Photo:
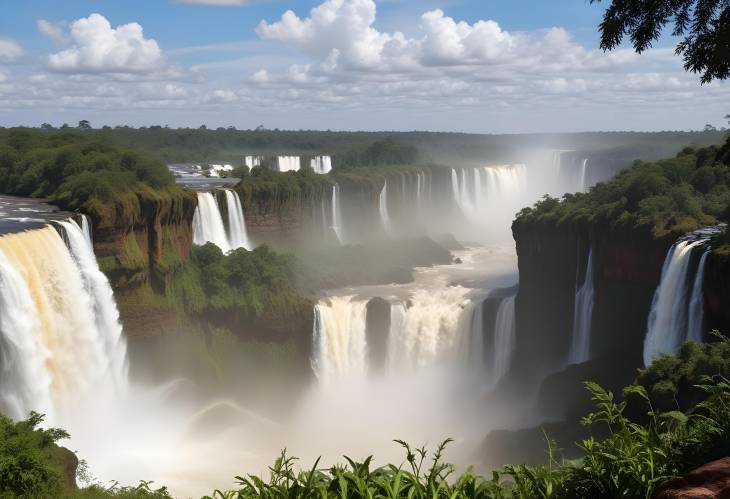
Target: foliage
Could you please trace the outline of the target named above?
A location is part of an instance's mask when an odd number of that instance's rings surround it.
[[[665,410],[679,409],[688,410],[699,402],[703,394],[702,390],[697,388],[704,376],[720,375],[730,378],[730,342],[716,330],[713,334],[719,341],[707,343],[686,342],[682,345],[676,356],[664,354],[656,358],[649,367],[640,371],[637,382],[646,389],[651,398],[654,405]]]
[[[455,475],[453,466],[443,461],[443,453],[448,440],[438,447],[428,467],[426,449],[413,449],[405,443],[398,441],[406,452],[406,462],[402,466],[389,465],[372,470],[373,456],[359,463],[345,456],[347,466],[334,466],[325,470],[318,469],[319,460],[307,471],[295,472],[295,460],[284,452],[271,468],[268,482],[256,476],[237,477],[240,489],[232,491],[216,491],[210,499],[291,498],[389,498],[417,499],[504,498],[552,498],[601,497],[650,498],[659,485],[670,478],[683,473],[730,450],[730,382],[722,376],[704,377],[698,388],[706,395],[690,414],[674,411],[663,412],[655,409],[647,392],[641,385],[628,386],[624,392],[638,397],[645,402],[647,409],[647,424],[635,423],[625,415],[626,402],[616,402],[612,393],[591,382],[585,383],[596,405],[595,411],[583,418],[582,423],[592,427],[600,426],[608,429],[608,436],[602,439],[590,437],[579,444],[586,454],[580,461],[558,463],[553,457],[553,444],[549,443],[549,461],[543,466],[509,465],[494,472],[491,480],[481,477],[468,470],[460,476]]]
[[[332,182],[327,176],[315,174],[310,168],[304,168],[298,172],[277,172],[264,167],[254,167],[248,175],[242,178],[241,182],[236,186],[236,190],[242,195],[242,202],[246,208],[253,198],[260,205],[282,206],[293,200],[301,201],[321,198],[332,187]]]
[[[174,179],[163,162],[137,152],[115,146],[112,141],[88,133],[46,133],[29,129],[11,129],[0,132],[0,193],[48,198],[65,208],[76,209],[92,201],[106,203],[116,200],[122,193],[139,189],[140,185],[156,189],[174,186]]]
[[[82,489],[71,496],[74,499],[172,499],[166,487],[155,488],[152,481],[142,481],[136,486],[120,486],[116,481],[107,487],[96,484]]]
[[[600,26],[601,34],[601,49],[610,50],[620,46],[624,37],[629,36],[635,50],[640,53],[651,47],[653,42],[659,39],[666,24],[673,20],[674,24],[673,36],[685,37],[677,46],[676,53],[683,56],[686,70],[702,74],[702,82],[707,83],[715,79],[726,79],[730,74],[730,4],[713,0],[664,0],[649,2],[638,0],[612,0]],[[602,0],[591,0],[592,4]]]
[[[686,148],[674,158],[650,162],[638,161],[629,169],[622,172],[610,181],[597,184],[586,194],[566,194],[562,200],[546,197],[530,208],[523,209],[518,215],[516,225],[533,222],[587,223],[607,226],[611,228],[647,228],[657,237],[669,232],[685,232],[727,219],[730,202],[730,167],[717,159],[718,150],[715,146],[701,149]]]
[[[244,324],[254,319],[300,317],[303,310],[309,311],[311,305],[295,288],[295,263],[292,255],[278,254],[264,244],[251,251],[241,248],[224,255],[216,245],[209,243],[201,247],[193,247],[190,261],[173,270],[168,287],[168,300],[182,313],[196,317],[206,316],[210,319],[233,319],[226,322]]]
[[[415,163],[418,158],[418,149],[412,145],[403,143],[391,138],[382,140],[376,141],[364,148],[357,148],[346,152],[335,157],[334,160],[337,166],[345,168],[350,167],[372,166],[405,165]]]
[[[23,498],[54,497],[60,495],[63,488],[62,465],[59,459],[59,449],[56,442],[69,436],[65,431],[53,428],[49,429],[38,428],[45,417],[33,411],[27,420],[15,422],[0,414],[0,499]]]

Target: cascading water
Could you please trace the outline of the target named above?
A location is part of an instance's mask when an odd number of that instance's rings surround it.
[[[339,189],[339,184],[332,185],[332,195],[331,206],[332,214],[331,219],[332,223],[331,227],[337,237],[338,240],[341,244],[343,241],[342,233],[340,200]]]
[[[204,245],[210,242],[218,246],[225,254],[231,250],[231,244],[228,238],[220,211],[214,195],[209,192],[199,192],[197,195],[198,201],[198,205],[195,211],[193,219],[193,241],[195,245]]]
[[[469,289],[459,286],[453,286],[435,290],[416,290],[408,300],[408,304],[396,303],[391,306],[391,326],[388,339],[387,364],[389,372],[410,368],[420,368],[446,361],[461,360],[468,352],[463,345],[468,345],[471,331],[473,307],[469,306]]]
[[[471,335],[468,347],[468,353],[471,365],[475,367],[483,367],[485,359],[484,330],[484,299],[474,304],[474,306],[471,323]]]
[[[493,352],[492,369],[490,375],[491,382],[496,383],[508,373],[510,367],[512,355],[514,350],[516,341],[515,332],[515,308],[516,296],[503,298],[500,302],[497,311],[495,323],[494,348]]]
[[[590,360],[590,344],[593,306],[594,290],[594,272],[593,251],[590,249],[583,283],[579,287],[576,283],[576,291],[574,309],[573,328],[571,345],[568,358],[570,364],[578,364]]]
[[[26,417],[30,410],[45,412],[51,422],[62,421],[64,416],[73,411],[84,398],[98,393],[113,394],[126,386],[126,346],[118,320],[118,313],[108,281],[98,268],[86,234],[74,221],[60,223],[60,228],[68,242],[68,248],[57,230],[49,226],[43,228],[0,237],[0,356],[2,360],[0,384],[0,409],[13,417]]]
[[[587,169],[588,159],[586,158],[582,160],[581,165],[579,171],[578,185],[578,189],[582,192],[587,192],[588,188],[587,183]]]
[[[367,301],[358,301],[352,295],[342,297],[333,297],[320,301],[315,307],[314,311],[315,317],[313,329],[313,349],[312,368],[319,380],[326,383],[345,378],[366,376],[367,370],[367,350],[366,329]]]
[[[299,171],[301,168],[301,164],[300,157],[296,156],[279,156],[277,160],[278,171],[282,172],[295,171]]]
[[[250,250],[254,248],[248,236],[245,218],[240,198],[237,192],[227,189],[225,192],[228,217],[228,227],[229,231],[228,238],[229,243],[232,249],[243,248]]]
[[[256,167],[260,166],[262,161],[262,157],[260,156],[246,156],[244,160],[245,165],[250,169]]]
[[[686,337],[688,300],[687,291],[688,272],[693,249],[702,243],[702,241],[681,240],[672,246],[664,262],[660,284],[655,293],[648,321],[648,331],[645,339],[643,356],[645,365],[649,366],[654,358],[661,353],[675,353]]]
[[[699,342],[703,342],[704,330],[704,297],[703,290],[705,267],[707,259],[712,250],[708,247],[703,253],[700,259],[696,272],[689,305],[689,309],[688,332],[687,336],[688,340]]]
[[[318,156],[311,159],[310,165],[314,172],[318,174],[325,174],[329,173],[332,169],[331,158],[330,156]]]
[[[388,207],[387,179],[379,195],[379,213],[380,217],[381,225],[383,229],[388,235],[392,234],[392,227]]]

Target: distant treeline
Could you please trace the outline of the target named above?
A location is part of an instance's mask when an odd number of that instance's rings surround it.
[[[674,131],[650,133],[622,132],[606,132],[561,134],[489,135],[429,132],[358,132],[257,130],[215,129],[176,129],[159,126],[140,128],[125,127],[93,129],[84,124],[81,128],[47,128],[35,129],[49,135],[81,134],[98,137],[117,147],[130,148],[149,153],[169,163],[184,162],[210,163],[226,162],[239,167],[246,155],[327,155],[335,157],[335,166],[409,164],[416,161],[443,163],[478,161],[507,162],[521,160],[526,149],[549,149],[603,151],[610,156],[630,159],[658,159],[676,154],[683,146],[701,147],[721,143],[726,132],[715,130],[696,132],[678,132]],[[0,135],[8,133],[8,129],[0,129]]]

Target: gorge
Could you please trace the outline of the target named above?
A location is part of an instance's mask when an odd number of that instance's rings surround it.
[[[452,436],[452,459],[459,467],[475,463],[485,472],[503,451],[489,446],[493,431],[528,429],[582,411],[586,396],[575,395],[585,378],[620,387],[659,352],[676,353],[684,339],[708,340],[708,330],[727,326],[724,310],[726,263],[719,252],[725,231],[713,211],[681,224],[673,218],[630,226],[625,215],[602,212],[592,204],[642,172],[640,164],[582,194],[603,172],[590,172],[602,162],[589,151],[555,149],[517,150],[509,160],[480,158],[444,165],[426,163],[352,168],[312,158],[312,169],[269,170],[249,155],[241,161],[254,168],[239,179],[168,179],[160,188],[138,183],[111,201],[85,200],[77,205],[53,192],[59,205],[76,213],[49,212],[17,225],[6,215],[0,240],[0,348],[3,378],[0,388],[1,411],[18,419],[35,409],[72,432],[72,443],[99,478],[130,481],[142,475],[171,485],[176,494],[201,495],[243,471],[262,473],[279,448],[292,448],[302,459],[334,464],[344,452],[373,453],[388,460],[399,460],[400,450],[389,443],[391,437],[419,443]],[[387,427],[389,436],[376,440],[354,428]],[[693,175],[695,154],[674,158]],[[20,211],[28,200],[13,198],[6,203]],[[623,206],[631,216],[643,216],[636,206]],[[400,410],[373,412],[373,404]]]

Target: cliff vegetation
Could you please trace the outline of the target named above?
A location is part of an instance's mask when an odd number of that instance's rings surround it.
[[[611,180],[595,185],[589,193],[567,194],[560,200],[548,196],[531,207],[523,209],[515,220],[515,227],[537,223],[585,225],[589,224],[614,229],[639,229],[649,231],[655,238],[671,233],[683,233],[730,218],[730,168],[725,146],[721,147],[713,146],[699,149],[685,148],[674,158],[655,161],[636,161],[632,167]]]

